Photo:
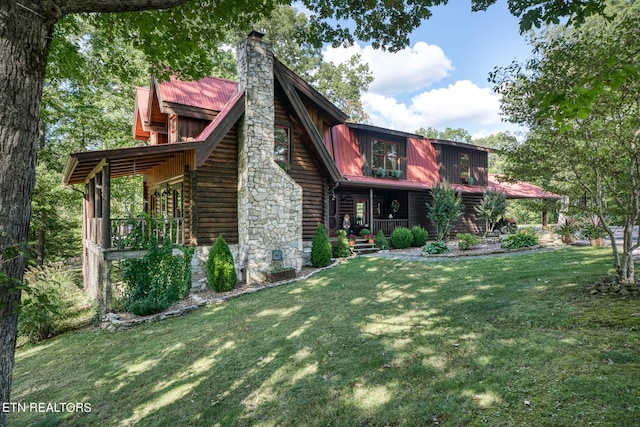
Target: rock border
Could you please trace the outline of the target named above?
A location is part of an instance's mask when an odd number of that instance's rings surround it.
[[[132,319],[123,319],[119,314],[111,312],[101,316],[100,329],[112,332],[127,330],[134,326],[147,323],[152,323],[184,315],[204,306],[222,303],[235,298],[260,291],[293,283],[306,279],[320,272],[336,267],[346,260],[353,257],[341,259],[336,259],[328,266],[316,269],[308,274],[291,279],[270,283],[266,283],[259,286],[247,289],[243,291],[212,298],[202,298],[193,293],[188,294],[196,303],[175,309],[170,308],[160,313],[146,316],[139,316]]]

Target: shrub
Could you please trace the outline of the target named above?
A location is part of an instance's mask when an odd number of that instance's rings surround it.
[[[237,275],[235,271],[233,258],[229,246],[220,234],[209,252],[206,266],[207,274],[208,286],[212,289],[218,292],[224,292],[232,290],[237,285]]]
[[[411,230],[405,227],[397,227],[392,233],[390,237],[390,242],[392,247],[399,249],[403,249],[408,247],[411,245],[413,237]]]
[[[493,232],[496,224],[502,216],[504,216],[506,209],[506,195],[501,192],[493,190],[487,190],[484,194],[483,199],[478,205],[474,207],[478,217],[485,220],[485,236],[489,233]]]
[[[531,247],[538,245],[538,239],[533,229],[530,228],[510,235],[502,242],[501,247],[507,249],[513,249]]]
[[[459,249],[463,251],[468,250],[480,244],[480,239],[478,236],[467,233],[461,233],[456,235],[456,239],[458,240],[458,245]]]
[[[439,183],[431,190],[432,194],[432,203],[427,203],[427,216],[436,225],[436,238],[438,241],[448,239],[449,231],[454,221],[462,215],[462,205],[461,198],[457,197],[455,189],[451,188],[447,182]]]
[[[62,300],[59,289],[55,285],[45,289],[41,289],[34,287],[24,289],[28,292],[23,299],[20,311],[18,329],[18,334],[25,337],[32,342],[36,342],[44,340],[52,336],[56,333],[58,323],[63,316],[63,307]]]
[[[332,247],[333,258],[345,258],[351,256],[351,249],[348,240],[346,236],[346,232],[343,230],[338,230],[337,235],[337,241],[333,242]]]
[[[449,253],[450,251],[447,245],[444,241],[441,240],[427,243],[422,249],[422,252],[428,254],[432,255]]]
[[[374,243],[377,248],[381,250],[386,250],[389,248],[389,244],[383,231],[379,230],[376,236]]]
[[[425,245],[428,239],[428,233],[425,229],[420,226],[415,226],[411,228],[412,238],[411,247],[421,247]]]
[[[312,266],[317,268],[326,266],[330,264],[332,255],[332,251],[328,236],[322,223],[318,223],[318,225],[312,242],[311,257],[311,262]]]
[[[55,335],[64,330],[85,325],[96,314],[92,306],[88,301],[79,281],[80,277],[77,273],[60,265],[45,266],[29,268],[25,273],[25,280],[18,324],[18,336],[22,339],[34,342],[41,341]]]
[[[191,258],[193,254],[193,249],[180,248],[183,252],[182,256],[174,256],[172,246],[169,240],[165,240],[163,246],[159,247],[156,241],[153,237],[149,243],[148,253],[140,259],[121,261],[120,265],[122,278],[126,285],[124,292],[125,309],[136,314],[142,313],[151,314],[159,312],[188,295],[191,283]]]
[[[368,228],[364,228],[360,230],[359,235],[362,237],[368,237],[371,233],[369,229]]]

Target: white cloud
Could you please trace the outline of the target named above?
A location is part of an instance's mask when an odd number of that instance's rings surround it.
[[[431,86],[432,84],[445,78],[453,68],[452,62],[446,56],[440,47],[435,45],[430,45],[424,42],[418,42],[412,47],[408,47],[396,53],[374,49],[370,46],[361,47],[357,44],[347,48],[341,47],[337,48],[329,47],[323,51],[324,60],[336,63],[345,62],[355,54],[361,55],[363,62],[368,64],[374,78],[369,90],[374,93],[386,95],[415,92]]]
[[[379,126],[412,132],[422,127],[433,127],[437,129],[443,129],[447,127],[471,129],[471,127],[488,126],[500,123],[499,104],[499,96],[495,94],[488,88],[481,88],[469,80],[461,80],[442,88],[426,91],[412,97],[409,105],[398,101],[394,98],[372,93],[364,94],[362,98],[365,110],[369,114],[372,123]]]

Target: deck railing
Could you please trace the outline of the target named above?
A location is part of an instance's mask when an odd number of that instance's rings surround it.
[[[393,232],[393,230],[399,227],[408,227],[408,219],[383,219],[385,220],[378,219],[374,219],[374,232],[376,233],[381,229],[385,235],[388,236]]]
[[[109,247],[103,249],[142,249],[152,236],[155,238],[161,246],[168,237],[170,244],[183,245],[185,232],[184,227],[184,218],[161,218],[145,217],[143,218],[118,218],[110,220],[110,227],[111,237]],[[102,246],[103,238],[102,223],[104,220],[100,218],[88,218],[87,238],[91,241]]]
[[[161,246],[167,238],[171,244],[184,245],[184,218],[163,218],[145,217],[143,218],[125,218],[111,219],[111,247],[118,249],[141,249],[144,245],[153,236]]]

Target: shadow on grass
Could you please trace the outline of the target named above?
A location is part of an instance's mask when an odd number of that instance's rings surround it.
[[[628,330],[613,330],[574,322],[574,314],[592,308],[599,303],[584,297],[583,285],[607,268],[607,253],[576,250],[455,262],[403,263],[361,257],[299,283],[257,293],[178,318],[114,334],[95,331],[69,334],[47,343],[19,351],[14,380],[13,401],[91,402],[91,414],[12,414],[9,422],[75,425],[341,425],[458,425],[462,424],[517,425],[565,424],[592,421],[622,425],[637,418],[640,406],[637,380],[629,377],[629,370],[638,372],[637,320]],[[637,300],[616,303],[617,313],[637,311]],[[624,390],[628,398],[618,399]]]

